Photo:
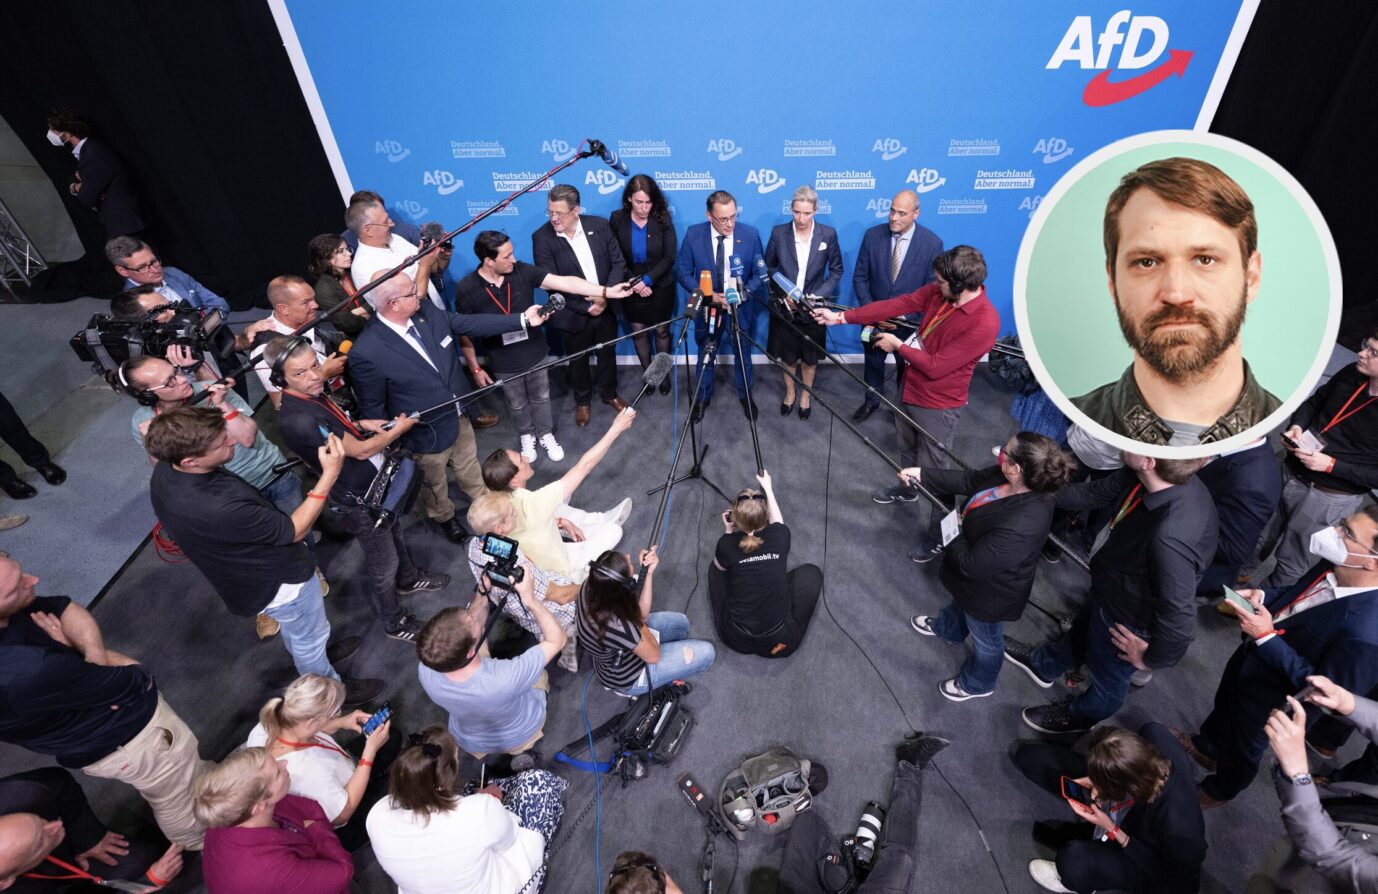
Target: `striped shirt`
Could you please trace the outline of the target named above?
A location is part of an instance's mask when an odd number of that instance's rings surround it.
[[[592,658],[600,681],[605,686],[614,689],[625,689],[637,683],[647,664],[632,651],[641,643],[641,629],[615,617],[610,620],[600,642],[597,624],[587,616],[582,592],[578,601],[577,621],[579,642]]]

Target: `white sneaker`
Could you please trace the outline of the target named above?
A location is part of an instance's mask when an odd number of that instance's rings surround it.
[[[1057,894],[1076,894],[1061,883],[1060,876],[1057,870],[1055,862],[1047,860],[1036,859],[1029,862],[1028,870],[1034,881],[1047,891],[1057,892]]]
[[[539,440],[540,445],[544,448],[550,461],[555,462],[559,462],[564,459],[565,454],[561,446],[555,438],[552,431],[541,436]],[[534,458],[535,449],[533,445],[532,452]]]
[[[520,454],[528,463],[537,460],[536,441],[535,435],[525,434],[520,435]]]
[[[632,510],[633,502],[631,498],[626,498],[610,510],[605,514],[606,518],[612,523],[620,526],[624,525]]]

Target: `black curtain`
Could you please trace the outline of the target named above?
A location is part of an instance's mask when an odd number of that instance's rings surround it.
[[[1366,255],[1378,242],[1378,218],[1374,215],[1378,197],[1378,171],[1372,162],[1378,141],[1378,109],[1374,98],[1378,80],[1378,7],[1370,0],[1351,0],[1319,4],[1264,0],[1257,12],[1211,129],[1261,150],[1291,172],[1310,193],[1326,219],[1337,245],[1344,285],[1344,305],[1340,341],[1352,349],[1378,325],[1378,309],[1363,273]]]
[[[172,0],[5,0],[4,43],[0,58],[0,112],[64,193],[75,165],[68,148],[52,148],[45,139],[47,109],[58,104],[75,107],[94,119],[97,134],[122,157],[134,178],[152,226],[149,236],[166,262],[187,270],[240,307],[262,302],[265,283],[276,274],[305,272],[307,242],[316,233],[342,230],[343,202],[267,4],[258,0],[201,3]],[[69,210],[81,231],[90,212],[69,201]]]

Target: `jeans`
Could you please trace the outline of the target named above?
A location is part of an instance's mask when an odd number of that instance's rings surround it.
[[[395,630],[405,614],[399,603],[397,588],[399,583],[407,584],[416,580],[418,572],[403,536],[401,518],[393,518],[389,527],[375,528],[373,515],[365,507],[343,505],[331,508],[343,527],[357,539],[364,553],[365,591],[373,612],[389,630]]]
[[[749,395],[752,379],[751,345],[743,335],[742,344],[745,357],[736,355],[732,329],[725,317],[720,319],[717,334],[719,355],[726,354],[735,356],[735,380],[738,397],[744,399]],[[698,349],[698,362],[695,372],[697,377],[703,365],[708,341],[707,323],[696,317],[694,325],[694,336]],[[698,394],[699,401],[705,403],[711,401],[714,389],[713,369],[703,374],[703,381]],[[751,333],[753,316],[750,309],[752,305],[749,300],[738,306],[737,315],[744,333]]]
[[[550,400],[549,371],[543,371],[522,378],[503,382],[502,391],[507,405],[519,435],[540,436],[554,432]]]
[[[1130,688],[1130,679],[1137,668],[1118,657],[1118,650],[1110,640],[1109,631],[1116,622],[1093,600],[1088,600],[1076,617],[1069,632],[1040,646],[1033,652],[1032,659],[1036,671],[1045,678],[1055,679],[1064,672],[1078,668],[1083,661],[1088,665],[1091,677],[1091,686],[1071,702],[1069,710],[1075,720],[1087,723],[1096,723],[1116,713],[1124,703]],[[1125,625],[1128,629],[1146,641],[1149,637],[1149,631]]]
[[[690,627],[689,619],[684,614],[676,612],[653,612],[646,619],[646,624],[658,633],[661,646],[660,662],[648,664],[640,680],[631,686],[621,691],[623,695],[640,695],[678,679],[684,679],[704,673],[715,661],[715,651],[713,645],[705,641],[687,639]]]
[[[1004,660],[1003,621],[986,622],[978,620],[958,607],[955,602],[950,602],[934,620],[932,626],[938,636],[947,642],[959,645],[970,635],[973,653],[966,658],[957,675],[957,681],[961,688],[972,694],[982,694],[993,691]]]
[[[314,575],[303,584],[298,597],[287,604],[264,609],[264,613],[279,622],[283,643],[292,657],[298,674],[317,673],[339,681],[340,677],[329,662],[325,652],[331,631],[324,609],[324,602],[318,579]]]
[[[303,501],[300,478],[289,472],[275,478],[274,480],[260,488],[259,492],[285,514],[291,516]],[[316,556],[316,539],[313,531],[309,531],[303,541],[311,552],[314,560]]]

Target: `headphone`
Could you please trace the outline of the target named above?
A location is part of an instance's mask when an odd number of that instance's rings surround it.
[[[270,384],[279,389],[283,389],[287,387],[285,379],[284,366],[288,357],[302,346],[310,346],[312,341],[302,336],[295,336],[274,362],[270,365],[269,378]]]
[[[127,377],[125,369],[130,360],[125,360],[116,369],[118,382],[122,393],[136,400],[141,406],[154,407],[159,403],[159,398],[153,391],[140,388],[132,385]]]
[[[617,582],[629,587],[636,585],[636,580],[617,570],[601,564],[596,561],[589,561],[590,573],[600,575],[607,579]]]
[[[948,283],[949,289],[954,298],[973,287],[954,272],[951,251],[941,253],[934,259],[933,266],[935,271]]]
[[[615,865],[608,875],[608,882],[611,883],[616,877],[641,868],[649,870],[655,878],[662,892],[666,889],[666,875],[664,871],[649,855],[639,854],[623,859],[619,858],[620,865]]]

